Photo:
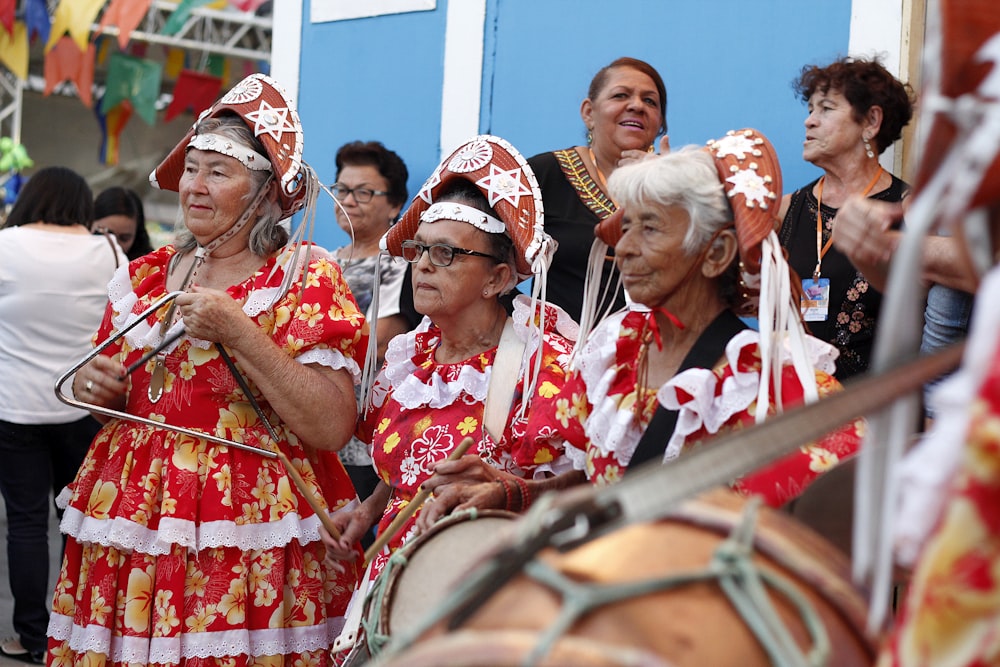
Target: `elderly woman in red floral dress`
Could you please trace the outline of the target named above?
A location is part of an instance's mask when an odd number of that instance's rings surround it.
[[[804,334],[791,296],[789,271],[770,226],[780,193],[780,169],[772,145],[755,130],[742,130],[710,143],[708,149],[689,148],[620,168],[608,184],[625,213],[602,223],[597,236],[613,246],[626,291],[637,307],[610,316],[597,327],[576,352],[574,372],[551,407],[571,446],[566,451],[594,484],[618,482],[629,467],[652,459],[667,462],[689,447],[722,431],[762,421],[771,413],[816,398],[839,387],[833,376],[837,354],[834,347]],[[732,482],[737,491],[762,495],[769,504],[778,506],[799,495],[813,479],[854,454],[861,439],[861,422],[855,422],[771,465]],[[760,331],[751,330],[737,314],[759,308]]]
[[[178,191],[185,230],[176,242],[119,268],[109,287],[110,302],[96,338],[104,342],[135,323],[75,374],[73,394],[96,409],[118,411],[95,438],[76,478],[60,498],[67,506],[61,528],[69,537],[50,617],[48,663],[55,665],[326,665],[359,572],[328,566],[320,536],[321,514],[350,502],[356,494],[334,451],[348,441],[356,419],[353,387],[365,349],[365,322],[335,262],[322,249],[298,245],[279,222],[301,208],[320,184],[301,160],[302,131],[296,111],[275,81],[257,73],[242,81],[207,111],[150,177],[158,187]],[[172,307],[164,306],[146,318],[138,317],[167,294],[180,291]],[[139,359],[156,348],[160,351],[143,364]],[[285,455],[288,468],[273,453]]]
[[[559,392],[577,327],[562,310],[521,294],[510,305],[506,297],[520,280],[534,276],[537,295],[544,293],[545,272],[555,245],[544,231],[540,193],[532,171],[522,156],[506,141],[485,134],[466,143],[440,165],[383,242],[389,252],[411,262],[415,308],[426,317],[416,330],[393,338],[388,346],[383,367],[372,388],[370,404],[359,426],[359,438],[371,443],[371,453],[381,481],[373,494],[352,512],[342,512],[334,517],[343,533],[341,540],[328,542],[331,557],[353,559],[350,543],[377,523],[382,533],[440,466],[467,468],[487,483],[475,487],[475,493],[457,494],[433,484],[437,506],[445,511],[485,505],[519,509],[520,480],[551,477],[569,469],[555,425],[536,419],[537,406]],[[502,419],[491,426],[485,415],[486,398],[501,371],[518,374],[512,392],[497,399]],[[390,555],[414,534],[419,512],[400,528],[373,562],[372,578],[380,571]],[[517,352],[499,364],[505,329],[517,340]],[[444,462],[467,436],[475,443],[467,456],[455,462]]]

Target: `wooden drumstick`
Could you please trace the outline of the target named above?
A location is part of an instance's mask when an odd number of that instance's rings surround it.
[[[390,524],[376,539],[366,552],[364,566],[370,563],[400,529],[403,525],[429,497],[431,492],[422,485],[406,507],[399,512]],[[467,437],[462,440],[457,448],[450,454],[446,460],[453,461],[463,456],[474,443],[473,438]]]
[[[340,540],[341,534],[332,521],[326,509],[322,508],[316,499],[312,490],[308,487],[298,471],[284,453],[276,449],[273,452],[285,468],[286,472],[299,490],[302,496],[306,501],[317,516],[324,527],[334,540]]]

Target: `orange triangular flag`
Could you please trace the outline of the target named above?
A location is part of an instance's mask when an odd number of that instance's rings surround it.
[[[28,66],[29,44],[27,26],[18,20],[14,25],[13,35],[0,30],[0,61],[16,76],[24,82],[28,76]]]
[[[43,94],[47,96],[53,91],[56,85],[66,80],[74,81],[81,102],[88,107],[92,107],[92,90],[94,74],[95,48],[92,44],[87,47],[86,52],[82,52],[78,47],[76,41],[68,37],[63,37],[56,44],[45,56],[44,72],[45,76],[45,88]]]
[[[137,28],[150,7],[152,0],[111,0],[101,19],[97,33],[101,33],[106,26],[115,26],[119,29],[118,40],[120,49],[124,51],[129,41],[132,32]]]
[[[104,4],[105,0],[61,0],[53,15],[48,43],[45,48],[46,53],[50,51],[63,36],[68,32],[78,46],[81,52],[86,51],[90,36],[91,27]]]

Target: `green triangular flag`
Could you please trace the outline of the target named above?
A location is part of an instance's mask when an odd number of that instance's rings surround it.
[[[154,61],[116,53],[110,56],[109,61],[105,93],[101,102],[100,111],[105,114],[124,100],[128,100],[132,105],[136,113],[149,125],[155,125],[156,110],[155,105],[160,93],[162,70],[162,64]]]

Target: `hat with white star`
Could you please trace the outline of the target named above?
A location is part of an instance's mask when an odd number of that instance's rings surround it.
[[[245,78],[208,109],[202,112],[192,128],[150,175],[150,184],[160,189],[178,191],[186,153],[194,136],[196,127],[203,119],[218,116],[228,112],[238,114],[265,148],[275,179],[279,184],[279,201],[285,218],[302,208],[306,193],[302,157],[303,137],[302,126],[294,104],[282,87],[272,78],[256,72]],[[246,163],[239,152],[219,150]]]
[[[516,268],[521,280],[547,271],[556,243],[544,230],[544,218],[541,192],[534,174],[524,157],[507,140],[491,135],[479,135],[464,143],[440,164],[421,188],[406,211],[381,241],[384,248],[392,255],[402,256],[402,242],[413,238],[423,215],[435,203],[437,195],[444,186],[457,179],[469,180],[480,189],[502,222],[516,249]],[[448,217],[435,214],[435,220]]]
[[[761,257],[761,243],[775,227],[775,222],[782,195],[782,182],[780,165],[774,147],[764,135],[753,129],[730,130],[723,138],[708,142],[707,148],[712,155],[720,178],[733,211],[740,256],[747,271],[759,272]]]

